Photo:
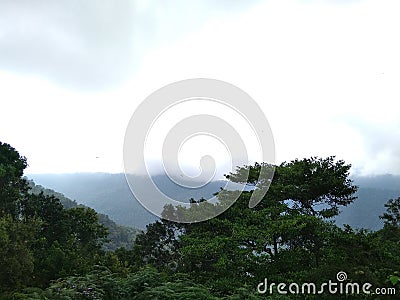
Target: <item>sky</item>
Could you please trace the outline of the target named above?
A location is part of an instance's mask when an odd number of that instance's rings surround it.
[[[247,92],[259,105],[269,122],[274,136],[276,163],[304,157],[334,155],[352,165],[352,173],[361,175],[382,174],[400,174],[400,123],[398,104],[400,97],[400,17],[400,2],[383,0],[347,1],[255,1],[140,1],[93,1],[62,0],[56,1],[0,0],[0,141],[9,143],[28,159],[28,173],[123,172],[123,146],[126,127],[135,110],[145,98],[159,88],[176,81],[192,78],[211,78],[226,81]],[[194,104],[192,106],[170,109],[149,137],[146,156],[150,161],[158,159],[165,131],[178,121],[201,110],[206,113],[219,115],[237,129],[248,147],[250,162],[259,161],[260,157],[255,138],[239,117],[225,108]],[[200,136],[187,141],[181,148],[180,160],[189,173],[197,169],[202,155],[209,154],[216,159],[219,176],[228,170],[229,150],[210,137]]]

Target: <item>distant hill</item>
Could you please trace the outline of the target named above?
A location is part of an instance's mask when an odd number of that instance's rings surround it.
[[[385,212],[384,204],[390,199],[396,198],[400,197],[400,176],[390,175],[380,175],[378,176],[372,176],[354,177],[352,178],[355,184],[359,186],[359,190],[356,194],[358,198],[349,206],[342,208],[342,212],[336,219],[336,223],[339,225],[348,224],[355,228],[366,228],[374,231],[383,227],[383,221],[378,217]]]
[[[99,223],[103,225],[108,228],[109,234],[108,236],[109,242],[105,243],[104,248],[106,250],[114,250],[121,247],[124,247],[128,249],[132,248],[136,236],[141,230],[134,228],[126,226],[118,225],[106,215],[98,212]],[[63,194],[37,184],[32,180],[28,180],[28,184],[31,189],[30,192],[34,194],[40,194],[42,191],[44,195],[53,196],[59,199],[63,206],[67,209],[86,205],[79,204],[75,201],[68,198]]]
[[[156,220],[158,218],[147,211],[135,198],[131,192],[123,174],[93,173],[81,173],[77,174],[37,174],[27,176],[40,184],[51,188],[62,193],[80,203],[93,208],[97,211],[108,215],[119,224],[144,229],[146,225]],[[356,228],[367,228],[373,230],[381,229],[383,222],[378,218],[385,210],[384,205],[390,198],[396,198],[400,196],[400,176],[386,175],[368,177],[353,177],[354,183],[360,187],[357,193],[358,199],[352,204],[342,209],[342,213],[335,219],[338,225],[348,224]],[[198,199],[202,197],[207,198],[211,197],[213,193],[218,192],[225,182],[219,181],[212,182],[201,188],[195,189],[183,188],[172,182],[168,177],[159,175],[152,178],[159,188],[172,198],[182,201],[187,201],[191,198]],[[139,186],[142,178],[137,175],[136,179]]]
[[[60,192],[79,203],[93,208],[97,211],[105,214],[109,216],[119,224],[144,229],[146,225],[153,222],[159,218],[146,210],[137,200],[132,193],[126,181],[124,174],[94,173],[79,173],[77,174],[42,174],[28,175],[29,178],[42,185],[53,189]],[[214,181],[201,188],[193,189],[181,187],[174,183],[166,176],[159,175],[152,178],[160,190],[175,199],[186,202],[191,198],[200,199],[201,197],[210,198],[214,193],[219,191],[224,185],[225,181]],[[147,189],[141,176],[135,176],[138,186]]]

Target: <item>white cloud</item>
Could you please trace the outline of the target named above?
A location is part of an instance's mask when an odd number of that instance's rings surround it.
[[[391,165],[399,157],[397,136],[399,132],[397,103],[399,99],[400,66],[398,33],[400,4],[396,1],[367,1],[341,2],[332,1],[268,1],[223,12],[222,5],[209,2],[191,7],[187,4],[158,6],[153,3],[139,6],[140,2],[108,7],[100,5],[83,7],[75,1],[54,5],[34,6],[23,1],[2,3],[0,38],[1,100],[0,132],[2,140],[12,144],[29,158],[32,172],[122,171],[122,146],[125,127],[138,103],[155,90],[174,81],[196,77],[207,77],[220,79],[236,85],[250,94],[261,106],[270,122],[275,138],[278,161],[314,155],[335,155],[353,164],[357,171],[371,173],[400,173],[399,169]],[[371,146],[370,140],[376,136],[380,137],[382,147]],[[77,16],[70,15],[76,8],[81,8]]]
[[[32,74],[68,88],[97,91],[114,88],[131,77],[146,52],[152,47],[175,40],[192,29],[199,26],[208,19],[210,15],[221,14],[222,7],[215,5],[210,1],[199,2],[151,1],[129,0],[131,1],[93,0],[82,1],[78,0],[50,1],[46,0],[31,1],[23,0],[5,0],[0,2],[0,68],[13,72],[24,74]],[[235,4],[229,11],[244,5]]]
[[[271,124],[276,140],[278,161],[288,160],[298,157],[336,155],[355,165],[355,169],[371,172],[400,172],[398,168],[386,168],[387,164],[371,164],[371,154],[364,146],[365,132],[344,123],[342,116],[361,117],[372,122],[384,120],[399,133],[394,124],[397,120],[397,100],[400,95],[398,87],[400,76],[399,42],[395,38],[400,21],[397,17],[400,4],[394,1],[367,1],[342,4],[322,2],[306,3],[297,1],[283,2],[274,1],[261,4],[240,16],[222,20],[214,19],[204,28],[191,34],[183,41],[172,43],[149,53],[142,65],[139,81],[153,84],[153,88],[182,78],[207,77],[222,79],[235,84],[249,93],[260,104]],[[387,156],[386,160],[390,160],[388,152],[380,155]]]

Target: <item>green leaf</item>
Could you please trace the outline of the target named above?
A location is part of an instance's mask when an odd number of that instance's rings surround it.
[[[389,278],[389,279],[393,286],[394,285],[395,285],[400,282],[400,277],[394,275],[390,275]]]

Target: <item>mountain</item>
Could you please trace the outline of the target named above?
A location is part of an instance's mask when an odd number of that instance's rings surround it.
[[[108,236],[109,242],[104,244],[104,250],[114,250],[121,247],[124,247],[129,250],[132,246],[137,234],[141,232],[139,229],[126,226],[118,225],[106,215],[98,212],[98,217],[99,223],[107,227],[109,234]],[[53,196],[59,199],[63,206],[67,209],[86,205],[79,204],[75,201],[68,198],[63,194],[36,184],[33,180],[27,180],[30,188],[30,192],[34,194],[38,194],[42,193],[47,196]]]
[[[94,173],[79,173],[75,174],[32,174],[27,176],[43,186],[49,187],[64,194],[69,198],[93,208],[97,211],[109,216],[119,224],[144,229],[146,225],[155,221],[158,217],[147,211],[134,196],[127,183],[124,174]],[[199,199],[202,197],[209,198],[222,187],[226,183],[223,181],[217,181],[211,182],[201,188],[192,189],[179,186],[169,179],[167,176],[158,175],[153,177],[153,179],[159,189],[172,198],[186,203],[190,198]],[[134,180],[136,181],[139,188],[146,189],[146,185],[142,176],[134,176]]]
[[[356,176],[351,178],[355,184],[359,186],[359,191],[355,194],[358,198],[350,205],[341,209],[341,213],[336,218],[336,224],[340,225],[347,224],[351,225],[354,228],[365,228],[375,231],[383,227],[383,221],[378,217],[386,211],[384,205],[388,200],[400,197],[400,176],[391,175],[387,174],[388,175],[368,176]]]
[[[40,184],[51,188],[82,204],[92,207],[97,211],[108,215],[119,224],[144,229],[147,224],[155,221],[157,217],[147,211],[134,197],[126,181],[124,174],[95,173],[79,173],[77,174],[32,174],[28,176]],[[341,209],[341,213],[335,220],[338,225],[348,224],[355,228],[366,228],[372,230],[376,230],[382,227],[383,223],[379,218],[385,210],[384,205],[390,198],[396,198],[400,196],[400,176],[388,175],[366,177],[352,177],[355,184],[360,187],[356,195],[358,198],[350,205]],[[172,198],[182,201],[187,201],[191,198],[198,199],[202,197],[208,198],[225,185],[225,181],[214,181],[201,188],[191,189],[178,186],[166,176],[159,175],[153,178],[158,188]],[[138,186],[146,187],[141,176],[136,176],[135,179]]]

